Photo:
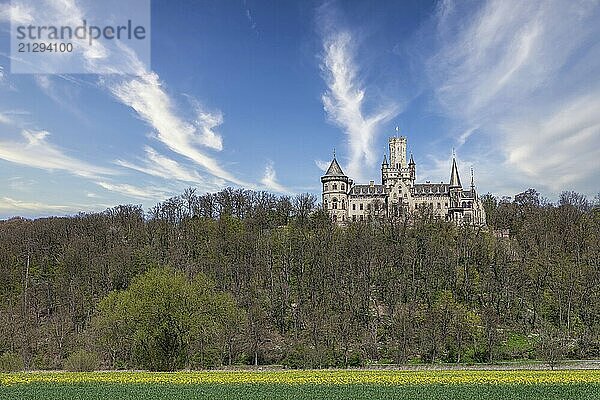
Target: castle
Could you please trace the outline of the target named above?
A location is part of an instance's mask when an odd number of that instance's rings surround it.
[[[462,187],[455,158],[453,158],[449,183],[416,183],[416,165],[411,154],[408,163],[406,155],[407,141],[405,136],[389,138],[389,164],[385,154],[381,167],[381,185],[371,180],[369,184],[356,184],[345,175],[334,155],[333,159],[324,176],[321,176],[323,208],[328,211],[333,221],[342,224],[352,221],[366,221],[398,216],[418,210],[429,212],[436,217],[462,224],[485,225],[486,219],[484,208],[476,192],[472,172],[470,189],[466,190]]]

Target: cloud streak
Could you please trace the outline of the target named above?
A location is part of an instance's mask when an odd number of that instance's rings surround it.
[[[293,192],[278,182],[275,168],[273,163],[269,162],[265,168],[265,172],[261,181],[261,182],[267,190],[282,194],[289,194]]]
[[[44,131],[28,130],[26,129],[21,131],[22,141],[0,141],[0,159],[26,166],[51,171],[64,171],[74,175],[86,178],[98,178],[99,176],[116,175],[115,171],[80,160],[68,155],[60,148],[54,145],[47,140],[51,133]]]
[[[221,147],[220,142],[213,130],[222,121],[222,117],[203,113],[197,121],[202,132],[198,135],[198,127],[182,119],[176,114],[172,100],[165,91],[157,74],[153,72],[141,72],[140,76],[110,86],[110,90],[116,98],[136,111],[139,117],[155,129],[156,133],[156,138],[167,146],[173,151],[193,161],[202,167],[208,172],[218,178],[243,186],[247,184],[224,169],[214,158],[209,156],[198,148],[197,144],[201,143],[209,147],[216,148]]]
[[[383,123],[387,122],[399,113],[398,106],[394,104],[381,104],[376,110],[369,114],[364,112],[365,90],[358,76],[358,66],[355,61],[355,44],[349,31],[336,31],[327,33],[323,40],[323,58],[321,66],[327,86],[327,90],[322,96],[323,105],[329,119],[343,130],[346,135],[349,151],[348,174],[358,179],[364,178],[363,173],[365,166],[373,166],[378,159],[374,148],[375,140]]]
[[[125,196],[140,199],[156,201],[162,201],[172,195],[172,192],[165,189],[157,188],[155,186],[151,187],[143,187],[122,183],[113,183],[105,181],[98,181],[96,184],[107,190],[125,195]]]
[[[485,134],[486,150],[495,149],[495,155],[481,162],[495,164],[495,168],[482,167],[497,175],[511,177],[519,191],[531,185],[554,193],[573,188],[593,195],[600,177],[600,115],[597,111],[600,104],[600,47],[597,43],[600,27],[597,23],[600,13],[596,2],[577,1],[571,2],[524,2],[516,0],[494,0],[483,3],[473,11],[471,6],[450,1],[443,2],[436,16],[437,35],[435,53],[426,61],[426,70],[442,112],[456,123],[458,145],[467,145],[475,138]],[[495,190],[499,184],[497,179],[486,178]]]
[[[145,146],[145,157],[138,164],[123,160],[116,160],[115,163],[120,166],[133,170],[168,180],[174,180],[197,184],[207,187],[209,184],[197,171],[188,169],[176,161],[158,153],[156,150],[149,146]]]

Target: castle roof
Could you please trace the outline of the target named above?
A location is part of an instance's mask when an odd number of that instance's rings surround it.
[[[455,158],[453,156],[453,161],[451,174],[450,183],[450,187],[462,187],[460,180],[457,166]]]
[[[435,194],[441,195],[449,193],[449,185],[445,183],[422,183],[413,185],[413,194],[419,196],[419,195],[423,196],[428,195],[437,195]]]
[[[345,176],[345,175],[335,157],[334,157],[326,173],[325,172],[325,176]]]
[[[361,184],[355,185],[351,188],[349,195],[371,196],[378,197],[386,195],[386,189],[384,185],[378,184],[371,185],[369,184]]]

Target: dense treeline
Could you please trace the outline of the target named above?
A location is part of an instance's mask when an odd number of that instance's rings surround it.
[[[102,367],[161,369],[196,368],[235,364],[283,364],[292,367],[317,367],[416,362],[480,362],[532,358],[596,358],[600,356],[600,207],[574,192],[565,192],[553,206],[531,189],[510,199],[484,196],[489,228],[461,227],[433,218],[424,210],[397,220],[340,227],[332,225],[312,194],[281,198],[267,193],[227,189],[215,194],[198,195],[191,189],[144,212],[139,206],[120,206],[95,214],[82,214],[68,218],[12,219],[0,223],[0,364],[22,365],[27,369],[63,368],[87,356],[97,357]]]

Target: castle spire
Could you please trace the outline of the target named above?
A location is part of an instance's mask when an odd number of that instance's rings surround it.
[[[387,166],[388,164],[387,157],[385,153],[384,153],[382,165],[383,167],[384,165]]]
[[[474,180],[474,175],[473,168],[470,169],[471,175],[471,191],[473,191],[473,193],[475,189]]]
[[[345,175],[342,169],[336,159],[334,154],[334,157],[330,164],[330,165],[325,174],[325,176],[345,176]]]
[[[454,153],[453,155],[453,160],[451,174],[449,186],[451,188],[458,188],[462,187],[459,176],[459,174]]]

